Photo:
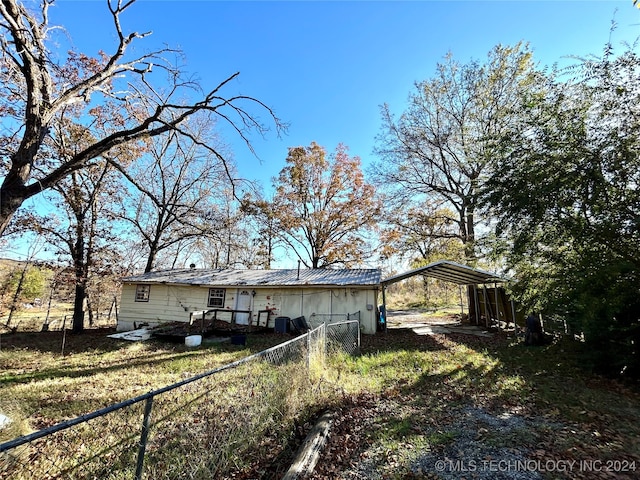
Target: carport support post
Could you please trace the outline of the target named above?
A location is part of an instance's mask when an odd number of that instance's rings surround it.
[[[501,330],[500,317],[500,307],[498,301],[498,288],[497,283],[494,283],[494,292],[496,308],[496,319],[498,323],[498,330]]]
[[[388,316],[386,302],[386,287],[383,283],[382,288],[382,299],[383,303],[384,319],[384,326],[383,330],[386,334],[387,330],[388,324]]]
[[[488,292],[485,284],[484,283],[483,288],[483,301],[485,313],[485,328],[489,328],[493,312],[491,310],[490,300],[488,297]]]
[[[475,315],[476,325],[479,325],[479,317],[480,319],[479,312],[479,301],[478,296],[477,285],[473,285],[474,296],[475,304]]]

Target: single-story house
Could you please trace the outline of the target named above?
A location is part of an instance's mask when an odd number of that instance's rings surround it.
[[[154,326],[169,322],[195,322],[204,315],[215,315],[219,319],[239,324],[275,327],[275,319],[279,317],[294,318],[304,316],[310,326],[314,327],[322,323],[358,318],[362,333],[375,334],[377,327],[377,308],[381,277],[380,269],[287,269],[265,270],[201,269],[192,268],[151,272],[124,278],[117,327],[119,331],[131,330],[143,324]]]

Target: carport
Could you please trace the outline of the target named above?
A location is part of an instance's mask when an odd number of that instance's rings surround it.
[[[388,285],[419,275],[435,278],[444,281],[459,285],[462,312],[464,315],[463,288],[465,286],[468,308],[469,322],[477,325],[484,324],[486,328],[495,323],[499,327],[509,325],[512,321],[515,326],[516,312],[514,301],[508,299],[503,285],[509,281],[507,278],[500,277],[495,274],[447,260],[441,260],[428,265],[386,278],[381,281],[383,306],[386,315],[386,289]]]

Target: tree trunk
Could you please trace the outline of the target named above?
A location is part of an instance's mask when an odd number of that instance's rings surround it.
[[[75,292],[72,328],[73,333],[81,333],[84,329],[84,302],[87,294],[88,270],[88,260],[85,259],[86,248],[85,239],[85,218],[83,213],[76,211],[76,224],[75,228],[76,232],[76,238],[74,247],[71,251],[74,265],[75,283]]]
[[[88,291],[86,294],[86,303],[88,316],[89,326],[93,327],[95,323],[99,320],[99,308],[94,308],[94,305],[92,301],[92,295]],[[99,307],[99,300],[98,305]]]
[[[23,289],[24,282],[28,268],[31,263],[27,262],[22,270],[15,293],[12,300],[8,317],[6,323],[6,328],[11,328],[11,324],[14,314],[18,307],[19,299]]]
[[[165,222],[165,209],[163,208],[158,217],[156,223],[152,239],[149,243],[149,252],[146,263],[144,273],[148,273],[152,271],[154,266],[155,261],[158,253],[160,249],[160,244],[161,238],[163,234],[163,227],[162,227]]]
[[[44,324],[47,325],[47,330],[48,328],[52,301],[56,285],[55,279],[54,281],[51,285],[48,302],[47,305],[47,311],[45,320]]]
[[[157,247],[154,243],[154,245],[151,245],[150,251],[147,260],[145,268],[144,273],[148,273],[152,271],[156,256],[157,252]]]
[[[463,203],[458,211],[458,215],[459,236],[464,246],[464,250],[465,260],[469,265],[474,267],[476,265],[475,242],[475,208],[470,200],[468,199]]]
[[[471,266],[475,266],[477,260],[475,250],[475,219],[474,210],[472,207],[468,207],[466,215],[466,228],[465,247],[464,251],[466,260]]]
[[[9,178],[8,175],[0,188],[0,237],[2,235],[10,223],[15,213],[22,205],[26,198],[22,191],[22,189],[9,183]]]
[[[117,309],[117,297],[114,296],[108,313],[107,321],[110,323],[112,314],[114,309],[114,305]]]
[[[72,328],[73,333],[80,333],[84,331],[84,301],[86,297],[86,286],[84,282],[80,281],[76,283],[75,292],[74,306]]]

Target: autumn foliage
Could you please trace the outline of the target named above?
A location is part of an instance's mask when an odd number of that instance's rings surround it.
[[[292,250],[307,268],[323,268],[335,265],[352,266],[362,261],[367,255],[368,244],[366,234],[375,226],[381,211],[382,202],[376,195],[374,187],[365,181],[361,168],[360,157],[349,157],[347,146],[340,144],[332,155],[328,156],[325,149],[313,141],[309,147],[291,147],[285,164],[274,184],[275,192],[272,202],[261,202],[261,212],[270,215],[278,225],[277,231],[282,243]]]

